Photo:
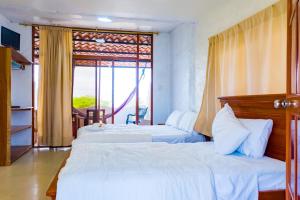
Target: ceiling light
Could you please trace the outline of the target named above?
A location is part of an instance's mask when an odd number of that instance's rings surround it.
[[[108,23],[113,21],[109,18],[107,17],[98,17],[98,21],[104,22]]]

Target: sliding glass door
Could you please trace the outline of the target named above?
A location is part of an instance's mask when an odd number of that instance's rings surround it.
[[[74,61],[73,96],[73,106],[75,111],[80,113],[82,116],[86,116],[88,110],[104,110],[106,123],[119,124],[151,124],[151,115],[152,93],[151,94],[152,72],[151,63],[147,62],[140,63],[135,60],[109,60],[100,58],[97,60],[81,60],[77,59]]]

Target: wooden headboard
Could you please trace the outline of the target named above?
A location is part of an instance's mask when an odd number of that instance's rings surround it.
[[[236,117],[240,118],[257,119],[273,119],[273,128],[268,144],[265,155],[273,158],[285,161],[286,134],[285,130],[286,126],[286,118],[285,109],[274,109],[274,100],[279,99],[285,99],[285,94],[273,94],[271,95],[255,95],[243,96],[221,97],[219,99],[221,102],[222,107],[227,103],[230,105],[235,113]]]

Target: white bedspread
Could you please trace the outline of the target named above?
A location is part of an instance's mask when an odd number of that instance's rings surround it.
[[[97,123],[92,125],[86,126],[79,129],[77,134],[79,139],[81,136],[92,135],[107,133],[125,133],[123,134],[131,133],[150,134],[154,136],[160,136],[165,135],[163,136],[174,135],[180,135],[187,134],[188,132],[174,128],[170,126],[162,125],[154,125],[152,126],[148,125],[144,126],[130,125],[114,125],[108,124],[103,127],[99,127]]]
[[[171,145],[164,143],[109,144],[93,143],[88,145],[75,142],[72,149],[71,155],[67,162],[66,166],[62,169],[59,175],[57,194],[57,200],[83,200],[87,199],[92,200],[190,200],[200,200],[229,199],[233,200],[248,199],[257,199],[258,195],[260,175],[266,170],[271,174],[275,171],[279,171],[284,174],[284,163],[268,158],[257,160],[242,157],[237,155],[229,156],[224,156],[214,153],[213,143],[179,144]],[[260,168],[266,166],[270,166],[271,160],[273,168],[268,169]],[[283,186],[277,187],[284,187],[284,180],[282,180]],[[253,160],[255,165],[250,165]]]
[[[115,133],[107,133],[105,132],[100,135],[98,134],[92,134],[84,135],[77,139],[73,141],[73,143],[77,143],[79,142],[83,144],[84,143],[139,143],[152,142],[152,135],[150,134],[141,134],[133,132],[127,132],[127,134],[114,132]]]
[[[123,134],[125,135],[130,134],[130,137],[136,136],[138,137],[135,142],[147,142],[146,140],[141,141],[141,138],[143,134],[152,136],[152,141],[155,142],[181,143],[185,143],[185,138],[191,135],[191,133],[171,127],[172,126],[157,125],[149,126],[151,125],[146,126],[128,125],[114,125],[108,124],[103,127],[99,127],[97,123],[93,125],[86,126],[79,129],[77,134],[79,139],[86,143],[90,142],[94,142],[94,139],[100,142],[102,141],[104,142],[106,141],[102,139],[104,134],[112,134],[112,139],[114,136],[113,134],[119,135]],[[119,138],[115,139],[119,142],[129,142],[131,140],[123,141]]]

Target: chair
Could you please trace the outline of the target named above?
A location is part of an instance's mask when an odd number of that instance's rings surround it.
[[[140,124],[141,120],[144,120],[145,116],[147,113],[148,107],[144,108],[140,108],[138,109],[139,115],[139,121],[138,121]],[[136,124],[136,114],[129,114],[127,115],[126,124],[131,124],[129,123]]]
[[[101,119],[103,123],[106,123],[105,113],[105,109],[97,109],[91,108],[93,109],[87,109],[86,112],[86,116],[84,124],[85,126],[88,125],[95,123],[98,123]]]

